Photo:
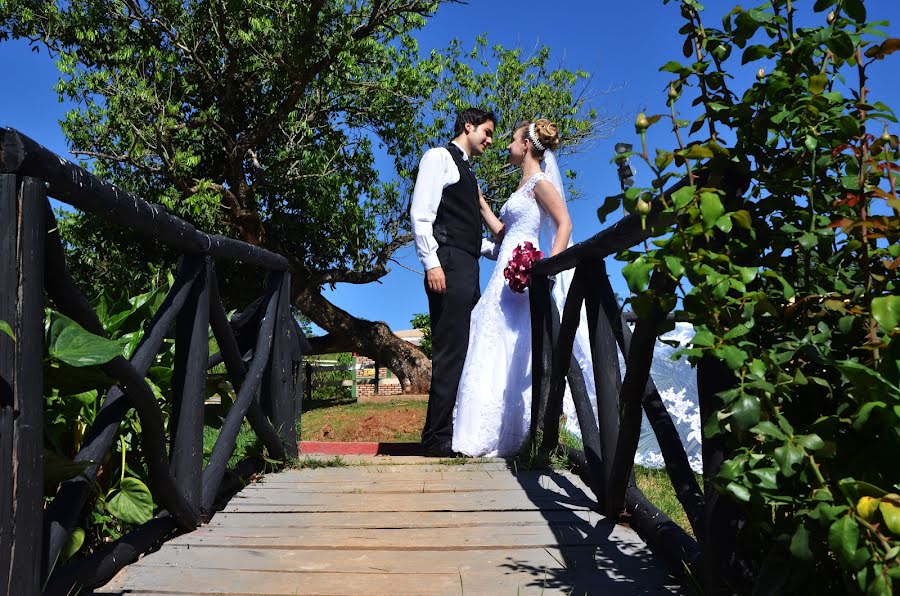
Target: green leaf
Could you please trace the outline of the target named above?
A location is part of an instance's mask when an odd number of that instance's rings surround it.
[[[740,501],[744,502],[748,502],[750,499],[750,493],[748,489],[734,482],[730,482],[725,488],[726,492],[732,495]]]
[[[664,257],[664,261],[671,274],[675,277],[680,277],[684,272],[684,267],[680,259],[674,256],[666,255]]]
[[[845,515],[833,523],[829,530],[828,542],[832,550],[841,561],[848,563],[852,560],[855,554],[859,540],[859,527],[855,520],[849,515]]]
[[[597,213],[598,218],[601,223],[605,222],[608,215],[615,211],[621,204],[622,195],[616,195],[614,196],[610,196],[606,198],[602,206],[598,208]]]
[[[885,524],[894,536],[900,538],[900,508],[886,501],[882,501],[879,506],[879,510],[881,513],[884,520]]]
[[[763,45],[752,45],[747,47],[742,56],[742,64],[754,61],[764,57],[770,57],[774,54],[769,48]]]
[[[685,186],[680,188],[671,194],[671,198],[676,208],[681,209],[693,200],[696,189],[694,186]]]
[[[751,229],[751,220],[749,212],[745,210],[739,210],[732,213],[732,218],[737,225],[742,228],[747,229]]]
[[[633,262],[628,264],[623,268],[622,273],[626,280],[630,289],[636,293],[640,293],[647,289],[649,282],[650,274],[653,269],[653,264],[648,262],[642,257],[639,258]]]
[[[122,480],[118,493],[107,503],[110,513],[123,522],[131,524],[139,525],[144,523],[152,518],[154,505],[151,493],[145,484],[136,478],[127,477]]]
[[[887,405],[884,401],[872,401],[864,404],[860,408],[858,412],[854,417],[853,424],[853,428],[856,430],[862,430],[874,411],[877,409],[886,409]]]
[[[786,435],[773,423],[770,421],[762,421],[749,430],[756,434],[760,434],[778,439],[785,440],[787,439]]]
[[[761,360],[757,359],[753,359],[749,366],[750,373],[755,377],[761,379],[765,377],[765,371],[766,373],[765,364]]]
[[[778,463],[782,472],[785,477],[792,477],[796,472],[796,467],[803,461],[804,455],[803,449],[789,442],[787,442],[774,450],[774,458]]]
[[[695,346],[710,347],[714,345],[715,338],[711,332],[705,327],[700,326],[696,328],[694,336],[691,340],[691,344]]]
[[[0,320],[0,332],[4,333],[10,337],[14,341],[16,340],[15,335],[10,326],[5,320]]]
[[[732,219],[726,215],[721,217],[715,222],[715,226],[723,232],[727,234],[732,231],[733,225]]]
[[[73,461],[51,450],[44,449],[44,484],[55,489],[59,483],[75,477],[79,475],[94,462],[90,461]]]
[[[732,417],[740,430],[746,430],[756,425],[759,420],[760,414],[760,404],[759,399],[752,395],[748,394],[743,394],[731,408]]]
[[[817,74],[810,77],[808,85],[809,90],[812,95],[821,95],[824,91],[828,81],[826,74]]]
[[[674,154],[672,152],[659,149],[657,149],[657,154],[655,159],[655,163],[658,169],[663,170],[671,164],[674,158]]]
[[[817,237],[813,234],[809,232],[803,234],[799,240],[800,245],[805,249],[809,250],[817,245],[818,241]]]
[[[864,23],[866,20],[866,9],[863,0],[844,0],[843,7],[848,16],[859,23]]]
[[[813,554],[809,547],[809,533],[805,526],[799,525],[791,540],[790,546],[790,550],[794,557],[803,561],[811,561],[813,557]]]
[[[63,562],[68,560],[78,552],[84,544],[85,538],[85,532],[81,527],[76,527],[69,536],[60,554],[61,559]]]
[[[847,360],[834,363],[840,371],[847,377],[858,392],[860,396],[868,397],[874,395],[891,395],[896,398],[900,398],[900,389],[891,383],[877,372],[862,364],[852,361]]]
[[[872,315],[884,331],[889,334],[893,333],[900,325],[900,296],[888,296],[873,298],[871,308]]]
[[[686,74],[691,72],[690,69],[675,61],[670,61],[660,67],[659,71],[664,72],[671,72],[677,74]]]
[[[733,370],[737,370],[741,368],[748,358],[748,354],[744,350],[732,345],[728,345],[720,347],[714,351],[715,355],[725,361],[726,364]]]
[[[806,435],[800,435],[794,438],[798,444],[811,451],[822,449],[825,445],[824,441],[820,438],[818,434],[810,434]]]
[[[843,478],[838,482],[838,486],[847,498],[853,501],[858,501],[860,497],[873,497],[879,499],[888,493],[873,484],[859,480],[855,480],[851,478]]]
[[[50,334],[51,341],[48,350],[51,357],[72,366],[83,367],[104,364],[123,354],[124,346],[119,342],[95,335],[85,330],[73,320],[61,315],[56,315],[52,323]]]
[[[853,56],[855,49],[854,43],[853,42],[848,34],[842,31],[839,31],[826,41],[827,47],[838,57],[845,60]]]
[[[718,194],[707,192],[702,192],[700,199],[700,206],[701,216],[705,229],[709,229],[713,227],[718,219],[725,211]]]
[[[693,159],[697,160],[702,159],[707,159],[713,157],[713,151],[708,148],[698,144],[690,146],[683,150],[677,151],[678,155],[687,159]]]
[[[781,284],[783,297],[787,300],[789,300],[795,295],[795,291],[785,279],[773,271],[769,270],[763,271],[763,277],[774,278]]]

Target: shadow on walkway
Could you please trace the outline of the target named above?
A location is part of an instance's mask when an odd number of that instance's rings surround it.
[[[558,543],[558,552],[547,551],[563,567],[563,571],[538,568],[529,563],[514,561],[505,565],[509,570],[530,573],[535,579],[527,587],[561,591],[572,595],[601,594],[606,596],[644,594],[682,594],[677,580],[671,577],[633,530],[619,525],[597,513],[595,500],[566,476],[553,471],[546,471],[543,475],[514,473],[525,492],[540,509]],[[586,521],[584,514],[570,508],[572,504],[590,502],[593,512]]]

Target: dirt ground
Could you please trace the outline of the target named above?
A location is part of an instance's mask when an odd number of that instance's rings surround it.
[[[304,414],[301,420],[303,440],[322,441],[385,442],[419,442],[424,422],[427,402],[390,402],[382,404],[354,404],[315,409]]]

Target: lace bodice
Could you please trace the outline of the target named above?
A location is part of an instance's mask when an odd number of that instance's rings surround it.
[[[545,223],[548,215],[536,200],[534,194],[534,187],[541,180],[549,179],[544,173],[540,172],[528,179],[523,185],[511,195],[500,211],[500,218],[505,226],[504,237],[498,255],[497,262],[501,269],[510,258],[513,250],[520,242],[530,241],[540,250],[540,231]]]

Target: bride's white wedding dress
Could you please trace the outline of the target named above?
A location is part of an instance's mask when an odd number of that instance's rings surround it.
[[[537,173],[526,181],[505,203],[500,213],[505,228],[504,236],[497,255],[497,264],[488,284],[472,313],[468,349],[453,414],[452,450],[471,456],[514,456],[527,439],[530,427],[532,374],[531,328],[529,293],[514,293],[505,282],[503,271],[517,245],[528,240],[539,248],[540,232],[549,216],[534,198],[534,187],[541,179],[548,179],[545,173]]]

